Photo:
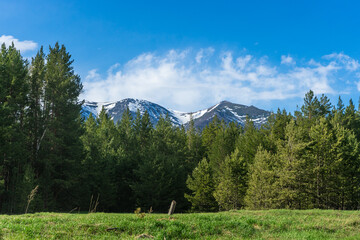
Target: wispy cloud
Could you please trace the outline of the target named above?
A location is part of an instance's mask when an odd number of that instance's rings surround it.
[[[89,100],[100,101],[114,101],[128,97],[145,99],[159,103],[171,108],[184,111],[192,111],[201,109],[222,100],[228,100],[244,104],[252,104],[256,101],[267,101],[291,99],[301,97],[310,89],[319,94],[337,94],[346,88],[352,87],[360,89],[359,79],[360,69],[358,61],[342,53],[336,53],[325,56],[319,61],[312,60],[299,64],[290,56],[282,56],[279,64],[269,62],[266,57],[257,58],[249,54],[237,56],[234,52],[227,51],[216,54],[214,48],[195,50],[171,50],[163,54],[145,53],[132,59],[122,66],[117,64],[109,68],[106,76],[101,76],[96,69],[91,70],[85,80],[83,97]],[[339,71],[352,75],[352,80],[343,81],[340,85]],[[289,65],[286,69],[280,68],[280,64]]]
[[[334,53],[327,55],[323,56],[324,59],[332,60],[336,61],[344,66],[345,66],[346,70],[353,71],[355,71],[359,69],[360,67],[360,65],[358,61],[343,53]]]
[[[281,57],[281,64],[289,65],[296,64],[296,63],[292,57],[288,55],[287,56],[283,55]]]
[[[21,41],[18,39],[17,39],[10,35],[3,35],[1,36],[0,37],[0,44],[6,43],[4,44],[7,46],[8,46],[14,43],[15,47],[22,52],[30,51],[33,50],[37,49],[38,45],[36,42],[31,41],[27,40]]]
[[[211,57],[213,54],[215,50],[213,49],[215,48],[210,47],[209,48],[203,49],[201,49],[201,50],[197,52],[195,59],[198,64],[200,64],[203,60],[207,61],[209,57]]]

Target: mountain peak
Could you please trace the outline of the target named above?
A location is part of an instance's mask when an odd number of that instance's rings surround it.
[[[224,100],[219,103],[220,104],[234,104],[232,102],[225,100]]]

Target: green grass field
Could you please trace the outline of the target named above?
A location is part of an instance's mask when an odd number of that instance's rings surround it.
[[[0,215],[0,239],[142,239],[146,237],[156,239],[287,239],[360,239],[360,211],[307,210],[303,211],[293,210],[243,211],[235,211],[215,213],[174,214],[170,220],[166,214],[147,214],[142,218],[134,214],[115,214],[103,213],[81,214],[42,213],[19,215]]]

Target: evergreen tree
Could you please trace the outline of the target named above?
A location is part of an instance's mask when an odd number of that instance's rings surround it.
[[[219,209],[223,210],[238,209],[244,207],[244,199],[248,184],[248,165],[244,158],[240,156],[238,149],[236,149],[231,155],[227,157],[221,167],[221,173],[218,178],[218,184],[215,189],[214,196],[219,205]]]
[[[358,140],[360,139],[360,127],[359,129],[360,123],[360,116],[359,112],[356,111],[352,99],[349,100],[349,105],[345,108],[344,115],[344,124],[345,128],[346,128],[353,131],[355,135]]]
[[[287,113],[285,109],[281,111],[279,108],[276,113],[272,113],[269,117],[266,123],[261,127],[261,131],[264,135],[264,139],[263,140],[264,146],[268,146],[266,148],[273,153],[277,153],[277,142],[280,140],[285,140],[285,130],[290,121],[294,119],[292,115]]]
[[[246,120],[244,128],[244,133],[239,135],[236,141],[235,146],[239,151],[240,155],[244,158],[244,160],[250,164],[252,163],[257,152],[258,147],[264,143],[264,135],[257,129],[255,127],[253,123],[249,117],[247,117]]]
[[[205,149],[203,145],[202,140],[201,132],[194,127],[194,122],[191,116],[189,127],[186,133],[187,135],[187,142],[188,150],[189,154],[187,158],[186,168],[187,174],[191,174],[192,170],[194,169],[204,156],[205,154]]]
[[[205,148],[206,153],[208,153],[209,152],[211,148],[216,135],[217,130],[221,128],[221,123],[216,114],[213,119],[202,131],[202,137],[203,145]]]
[[[333,168],[335,167],[336,161],[332,153],[333,146],[334,140],[334,135],[330,125],[329,124],[326,119],[322,117],[317,123],[312,126],[309,133],[310,139],[310,153],[309,151],[310,164],[308,169],[311,171],[313,177],[312,181],[312,185],[310,190],[313,196],[314,201],[313,203],[315,208],[327,208],[329,205],[330,198],[333,193],[336,186],[336,180],[333,179],[334,175]]]
[[[337,106],[337,110],[341,113],[343,113],[345,109],[345,107],[342,100],[340,96],[339,95]]]
[[[218,208],[216,201],[213,195],[215,189],[215,185],[212,170],[205,157],[198,165],[194,170],[191,176],[188,176],[186,183],[187,187],[193,192],[190,194],[185,194],[185,196],[192,205],[192,211],[216,211]]]
[[[331,115],[331,110],[332,106],[329,98],[323,94],[322,95],[320,98],[319,107],[319,115],[322,116],[327,117],[330,113]]]
[[[235,147],[234,146],[237,139],[241,132],[241,128],[237,124],[231,123],[227,126],[223,120],[216,131],[215,130],[213,142],[211,143],[210,148],[208,152],[208,156],[209,162],[214,171],[216,179],[219,174],[220,167],[224,161],[226,157],[230,155],[234,151]]]
[[[67,52],[65,46],[56,43],[54,47],[50,47],[47,57],[45,80],[44,113],[46,116],[44,131],[46,131],[39,155],[41,159],[41,170],[39,178],[39,190],[43,200],[43,210],[67,210],[72,209],[74,203],[77,198],[76,193],[76,188],[78,184],[76,177],[79,171],[80,163],[82,156],[82,148],[80,138],[82,133],[80,113],[82,102],[79,102],[78,97],[82,89],[82,85],[79,76],[75,74],[72,65],[71,55]]]
[[[312,118],[316,118],[319,114],[320,103],[317,97],[315,96],[313,91],[311,90],[305,94],[304,103],[304,104],[301,108],[301,110],[303,114],[307,119],[311,120]]]
[[[29,182],[28,193],[38,185],[38,179],[42,170],[41,169],[41,161],[39,158],[39,153],[44,136],[46,132],[45,127],[45,122],[46,116],[44,113],[44,109],[43,105],[44,101],[45,72],[46,72],[45,55],[43,51],[43,47],[41,47],[36,56],[32,60],[30,69],[29,88],[28,103],[27,124],[28,134],[29,162],[25,175]],[[41,201],[37,195],[31,206],[30,210],[42,210]]]
[[[117,130],[119,134],[120,145],[117,151],[117,161],[115,177],[116,195],[116,203],[118,210],[123,212],[125,211],[129,212],[135,209],[135,199],[133,191],[130,186],[134,182],[136,182],[136,177],[134,173],[134,169],[138,169],[139,161],[138,163],[139,158],[136,138],[134,129],[132,116],[128,108],[126,110],[117,126]]]
[[[250,168],[249,173],[249,183],[247,193],[245,199],[246,206],[251,209],[269,209],[278,207],[276,206],[278,196],[276,191],[274,191],[277,179],[277,175],[275,169],[274,156],[266,150],[265,150],[260,146],[255,156],[254,161]]]
[[[301,138],[302,134],[301,133],[302,129],[297,126],[293,120],[286,126],[285,133],[285,140],[281,139],[277,141],[277,145],[278,152],[276,156],[275,168],[273,169],[277,172],[276,184],[274,184],[274,191],[276,191],[278,195],[277,200],[277,207],[283,208],[298,209],[307,208],[310,206],[311,202],[307,193],[309,177],[309,169],[307,168],[306,153],[307,153],[306,149],[308,145]]]
[[[98,194],[102,195],[101,200],[104,206],[106,206],[107,210],[112,210],[113,212],[116,208],[116,203],[115,199],[116,193],[116,186],[114,185],[115,179],[115,174],[116,166],[118,158],[118,152],[120,148],[120,144],[119,135],[112,119],[108,116],[106,112],[103,108],[99,115],[98,120],[98,134],[100,146],[100,151],[101,155],[96,164],[97,169],[95,173],[97,177],[96,181],[97,185],[97,189],[93,189],[93,195]]]
[[[150,117],[147,111],[144,112],[143,117],[141,114],[139,109],[138,108],[134,122],[134,128],[136,140],[138,144],[138,151],[140,155],[140,157],[145,156],[147,155],[148,149],[151,143],[151,136],[153,127],[151,121],[150,122]]]
[[[185,199],[184,200],[186,174],[184,165],[186,160],[186,136],[184,130],[182,133],[182,137],[179,137],[181,129],[172,127],[169,117],[164,118],[160,118],[152,134],[152,139],[151,146],[145,157],[145,154],[139,166],[139,169],[135,170],[138,181],[131,186],[137,199],[137,204],[144,209],[149,209],[151,206],[155,211],[166,212],[172,200],[176,200],[178,209],[184,209]]]
[[[25,127],[26,117],[26,108],[28,92],[28,72],[27,63],[22,57],[19,51],[15,49],[14,44],[6,48],[5,44],[2,43],[0,57],[0,171],[0,189],[2,189],[0,197],[0,203],[1,211],[11,213],[23,211],[26,199],[25,195],[27,190],[26,186],[22,185],[24,178],[25,167],[27,164],[27,159],[28,153],[24,147],[26,144],[26,131]]]
[[[332,125],[335,139],[331,152],[334,159],[333,166],[329,166],[328,174],[333,175],[334,187],[328,190],[333,193],[330,197],[330,203],[328,207],[339,209],[358,209],[360,192],[360,175],[359,168],[360,170],[359,151],[359,143],[356,138],[354,133],[350,130],[345,128],[335,121],[332,121]]]
[[[113,211],[116,210],[116,197],[115,174],[115,169],[117,158],[117,150],[119,147],[118,134],[113,122],[106,113],[103,107],[96,121],[91,115],[87,120],[85,124],[85,132],[82,137],[81,137],[85,152],[85,157],[82,163],[83,174],[82,175],[81,181],[88,183],[82,189],[83,194],[81,196],[82,208],[86,207],[83,203],[87,203],[92,197],[96,199],[99,194],[101,203],[99,206],[99,210]]]
[[[43,51],[43,47],[41,47],[36,56],[32,61],[30,69],[30,84],[28,116],[29,134],[29,139],[31,155],[30,160],[32,165],[36,170],[38,167],[38,155],[44,133],[45,118],[43,110],[44,93],[45,75],[46,70],[45,63],[45,55]]]

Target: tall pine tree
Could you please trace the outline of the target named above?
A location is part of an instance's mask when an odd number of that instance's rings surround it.
[[[80,112],[82,103],[78,99],[82,86],[79,76],[75,74],[72,65],[73,61],[70,54],[66,50],[65,46],[56,43],[54,47],[50,47],[47,57],[45,80],[44,113],[46,115],[44,131],[44,140],[41,146],[41,174],[39,182],[39,187],[43,202],[43,210],[67,210],[73,208],[77,193],[78,181],[76,178],[80,165],[80,161],[82,157],[82,148],[80,138],[82,133]]]
[[[2,43],[0,57],[0,171],[0,203],[1,211],[12,213],[23,211],[26,200],[27,185],[22,185],[24,178],[24,174],[27,163],[27,159],[28,153],[24,147],[26,144],[26,131],[25,127],[28,91],[28,72],[27,63],[22,57],[19,51],[12,45],[7,48]]]

